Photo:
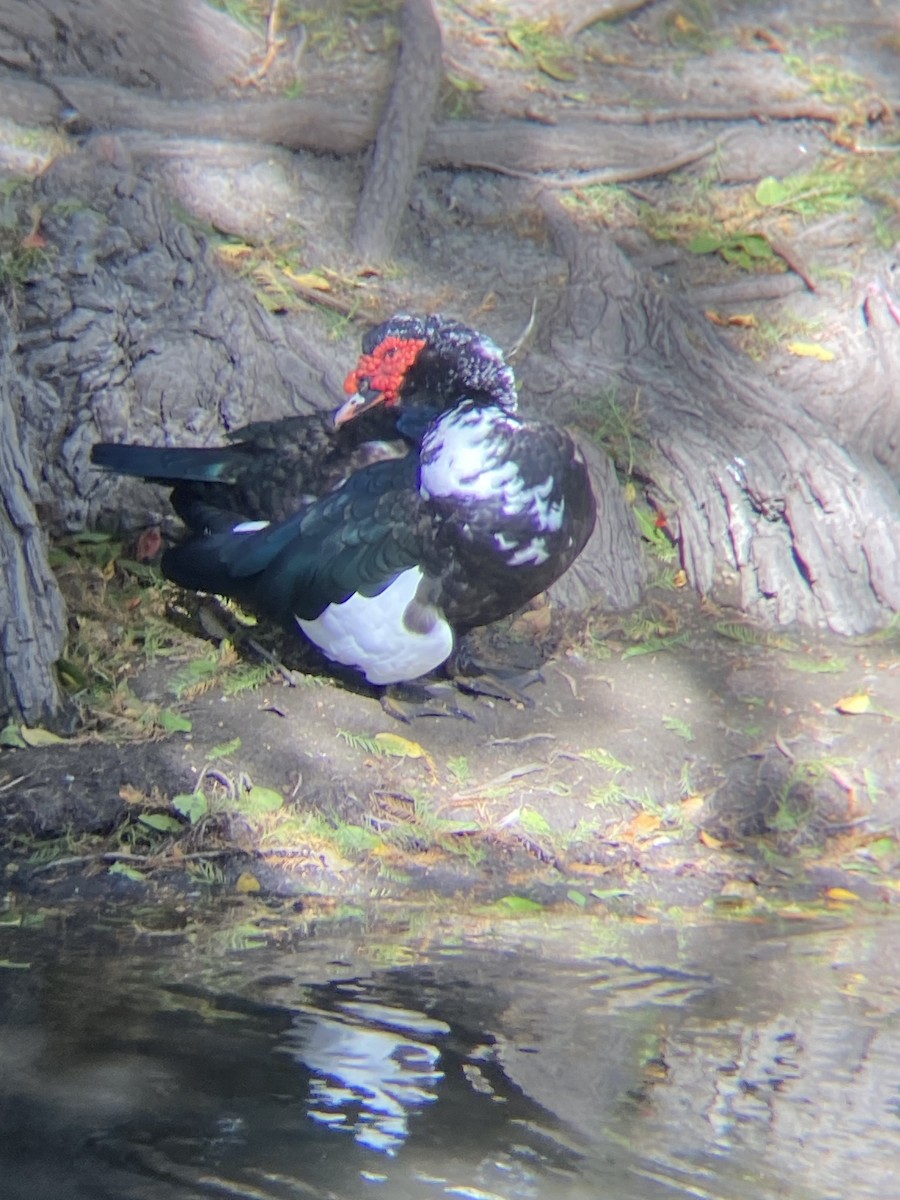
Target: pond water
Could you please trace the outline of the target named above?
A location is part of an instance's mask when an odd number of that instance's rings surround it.
[[[889,917],[842,923],[718,921],[696,926],[542,914],[521,919],[389,911],[310,915],[277,909],[248,921],[237,905],[228,921],[204,920],[189,911],[100,913],[87,928],[58,910],[33,923],[10,913],[0,931],[0,1192],[6,1200],[168,1200],[202,1197],[436,1200],[440,1197],[649,1200],[683,1196],[729,1200],[839,1200],[900,1195],[900,923]]]

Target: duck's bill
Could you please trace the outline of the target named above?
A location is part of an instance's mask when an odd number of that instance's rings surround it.
[[[385,401],[385,394],[381,391],[374,391],[367,393],[355,392],[333,414],[334,426],[339,427],[356,418],[365,412]]]

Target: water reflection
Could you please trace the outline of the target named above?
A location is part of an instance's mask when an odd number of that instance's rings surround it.
[[[690,929],[614,926],[587,920],[531,931],[523,922],[430,945],[414,956],[400,938],[394,947],[404,966],[375,968],[363,947],[369,944],[384,962],[392,941],[354,923],[299,939],[291,948],[224,954],[184,943],[148,948],[147,939],[65,937],[0,929],[0,958],[22,967],[0,969],[0,1171],[5,1200],[119,1200],[235,1196],[255,1198],[388,1196],[393,1200],[447,1197],[649,1200],[685,1196],[725,1200],[800,1200],[892,1196],[900,1150],[900,927],[893,920],[862,927],[795,931],[746,925]]]
[[[404,1029],[419,1029],[424,1036],[441,1037],[451,1031],[444,1022],[427,1020],[411,1010],[388,1008],[380,1004],[359,1002],[340,1004],[341,1014],[306,1013],[298,1016],[282,1047],[311,1072],[307,1115],[331,1128],[350,1132],[361,1145],[393,1155],[409,1135],[409,1115],[437,1098],[437,1087],[445,1074],[438,1067],[442,1054],[436,1047],[404,1033]]]

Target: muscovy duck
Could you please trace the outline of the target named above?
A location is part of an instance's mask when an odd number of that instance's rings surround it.
[[[453,651],[455,632],[486,624],[516,610],[560,576],[580,553],[594,525],[595,503],[585,465],[569,435],[554,426],[519,416],[513,373],[492,340],[453,320],[398,315],[365,335],[362,357],[345,385],[351,396],[334,419],[342,429],[378,407],[390,414],[410,446],[404,457],[370,463],[353,472],[338,487],[287,516],[237,501],[241,485],[220,503],[194,486],[196,480],[176,483],[172,497],[192,536],[163,555],[163,573],[184,587],[228,596],[262,616],[300,630],[332,661],[357,669],[375,686],[408,681],[439,667]],[[101,465],[122,469],[105,447],[93,459]],[[162,479],[155,465],[149,472],[139,466],[127,472]]]
[[[396,457],[418,442],[431,419],[466,396],[488,396],[499,387],[512,387],[512,375],[495,345],[483,353],[478,350],[479,334],[457,322],[435,316],[424,322],[397,316],[365,333],[357,369],[348,376],[344,387],[353,393],[364,382],[369,394],[381,401],[353,420],[336,423],[328,411],[252,423],[227,433],[228,443],[217,447],[176,447],[99,443],[92,448],[92,463],[117,473],[171,486],[174,510],[190,525],[184,512],[195,514],[200,503],[240,520],[277,520],[291,516],[340,484],[358,468],[381,458]]]

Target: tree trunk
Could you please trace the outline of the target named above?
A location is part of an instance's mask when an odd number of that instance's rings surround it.
[[[555,242],[568,263],[569,274],[542,354],[529,361],[529,383],[539,393],[584,395],[584,382],[616,388],[626,407],[634,405],[647,452],[639,466],[675,534],[687,576],[700,592],[769,624],[799,623],[855,635],[885,623],[900,606],[900,496],[887,468],[873,456],[871,422],[880,428],[887,465],[893,465],[900,424],[892,376],[900,349],[900,327],[887,305],[873,298],[870,323],[872,377],[867,396],[857,396],[855,406],[868,412],[869,421],[859,421],[856,447],[789,397],[778,393],[729,348],[706,321],[686,304],[658,290],[632,267],[609,235],[580,227],[554,199],[544,205]]]
[[[47,542],[36,512],[37,485],[29,459],[20,442],[18,416],[34,404],[35,390],[19,372],[13,352],[13,341],[6,312],[0,307],[0,522],[0,560],[3,564],[3,585],[0,600],[0,725],[8,718],[31,725],[69,726],[72,714],[62,700],[54,665],[62,652],[65,635],[65,609],[47,557]]]

